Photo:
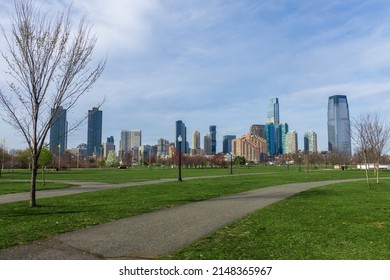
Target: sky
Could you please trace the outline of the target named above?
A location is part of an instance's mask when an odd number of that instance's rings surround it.
[[[116,0],[109,1],[100,0],[37,0],[44,10],[59,11],[73,3],[73,19],[76,24],[82,15],[86,15],[94,33],[98,36],[94,57],[97,61],[108,57],[104,73],[88,94],[84,95],[68,115],[68,121],[81,119],[91,109],[103,100],[103,140],[112,135],[118,148],[121,130],[142,130],[142,144],[156,145],[159,138],[175,141],[175,121],[182,120],[187,128],[187,138],[191,140],[194,130],[200,131],[203,147],[203,136],[208,133],[210,125],[217,125],[217,151],[222,151],[222,135],[235,135],[239,137],[247,133],[252,124],[265,124],[267,106],[271,98],[278,97],[280,106],[280,121],[288,123],[290,131],[295,129],[298,134],[299,148],[303,149],[303,136],[306,131],[317,132],[319,150],[327,150],[327,104],[329,96],[340,94],[348,97],[351,120],[365,113],[378,112],[384,120],[389,120],[390,113],[390,2],[383,0],[362,1],[346,0],[339,1],[285,0]],[[0,119],[0,139],[6,139],[6,148],[26,148],[25,141],[16,130]],[[68,149],[87,142],[87,123],[68,136]],[[11,1],[0,1],[0,22],[6,32],[9,24],[9,14],[13,7]],[[4,83],[6,79],[4,61],[0,61],[0,89],[7,90]]]

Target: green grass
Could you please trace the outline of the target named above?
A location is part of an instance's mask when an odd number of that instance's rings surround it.
[[[3,248],[57,234],[138,214],[220,196],[272,185],[311,180],[321,180],[362,177],[364,173],[358,172],[349,172],[333,171],[309,173],[309,178],[303,173],[285,171],[281,173],[274,172],[260,175],[232,176],[210,179],[185,180],[181,182],[174,182],[155,185],[116,189],[38,200],[39,207],[29,208],[27,202],[22,202],[0,205],[0,248]]]
[[[28,181],[14,181],[2,180],[4,181],[0,181],[0,195],[7,194],[25,192],[29,192],[30,190],[30,182]],[[41,183],[37,183],[37,190],[44,190],[55,189],[72,187],[74,185],[60,183],[46,182],[45,186]]]
[[[276,259],[280,260],[309,259],[323,260],[334,259],[390,259],[390,180],[384,180],[378,185],[374,184],[373,190],[368,190],[364,182],[357,182],[333,185],[316,188],[299,194],[258,211],[206,237],[198,242],[182,249],[168,258],[173,259]]]

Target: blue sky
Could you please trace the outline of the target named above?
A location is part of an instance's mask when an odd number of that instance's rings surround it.
[[[196,129],[201,132],[201,139],[208,131],[209,125],[217,125],[217,150],[222,150],[222,136],[228,134],[240,136],[247,133],[251,124],[264,124],[266,120],[266,110],[270,98],[279,97],[281,122],[289,123],[290,130],[298,131],[299,147],[303,147],[303,134],[311,129],[317,133],[319,150],[327,150],[327,101],[329,96],[337,94],[347,95],[352,119],[362,113],[379,112],[384,119],[389,120],[390,94],[390,1],[316,1],[302,0],[298,1],[210,0],[205,1],[193,0],[113,0],[108,2],[103,0],[37,1],[55,11],[73,2],[74,20],[85,13],[98,38],[95,55],[96,60],[107,56],[107,64],[104,74],[89,93],[85,95],[68,116],[69,120],[76,120],[105,98],[103,106],[103,138],[113,135],[118,146],[121,130],[141,129],[143,134],[143,144],[154,144],[162,137],[174,142],[176,120],[183,120],[187,127],[188,139]],[[0,138],[7,138],[7,148],[25,148],[24,140],[1,120],[0,125]],[[86,124],[68,138],[68,149],[86,141]],[[0,6],[1,23],[6,29],[8,19],[5,11],[13,6],[3,0]],[[0,62],[0,81],[4,81],[4,62]]]

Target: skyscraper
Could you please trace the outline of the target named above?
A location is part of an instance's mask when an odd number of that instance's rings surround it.
[[[263,138],[265,138],[265,125],[256,124],[252,124],[254,125],[251,125],[250,130],[250,134],[259,136]]]
[[[183,152],[185,155],[187,148],[187,143],[186,130],[187,130],[185,125],[181,120],[177,120],[179,121],[176,121],[176,135],[175,139],[176,143],[176,149],[180,149],[182,154]],[[182,139],[181,144],[179,143],[178,138],[180,135]]]
[[[193,134],[192,141],[192,149],[197,150],[195,149],[200,149],[200,133],[199,131],[195,131]]]
[[[328,150],[331,152],[340,152],[350,156],[351,154],[351,132],[350,125],[349,108],[347,98],[345,95],[335,95],[329,97],[328,104]]]
[[[94,156],[99,156],[101,155],[102,147],[102,111],[98,109],[100,108],[95,107],[88,111],[88,123],[87,146],[87,155],[89,156],[96,155]]]
[[[51,115],[52,113],[53,117],[50,129],[50,150],[52,153],[57,155],[60,154],[62,155],[67,147],[67,133],[68,127],[66,117],[66,110],[65,108],[64,110],[62,106],[58,106],[57,110],[53,109],[51,111]]]
[[[226,135],[224,136],[223,137],[223,153],[226,154],[231,153],[232,151],[232,140],[237,138],[236,137],[235,135]]]
[[[206,134],[204,137],[204,151],[206,155],[210,155],[212,154],[212,150],[211,148],[212,144],[211,137],[209,134]]]
[[[277,97],[269,99],[271,100],[268,106],[267,113],[267,123],[273,123],[275,126],[279,125],[279,104],[278,99]]]
[[[305,133],[304,138],[304,151],[310,153],[317,153],[317,135],[316,133],[312,131],[309,131]]]
[[[280,123],[278,127],[277,139],[278,143],[278,154],[285,154],[286,152],[286,136],[289,131],[289,127],[287,123]]]
[[[120,150],[122,152],[130,152],[134,148],[141,146],[142,142],[142,131],[140,130],[133,130],[131,131],[123,130],[121,131]]]
[[[217,144],[216,137],[216,127],[215,125],[211,125],[209,128],[211,140],[211,154],[214,155],[216,154],[216,148]]]
[[[296,131],[291,131],[286,134],[286,154],[297,154],[298,152],[298,136]]]

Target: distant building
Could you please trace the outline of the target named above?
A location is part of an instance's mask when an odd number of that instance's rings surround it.
[[[126,130],[122,130],[121,132],[120,149],[122,153],[130,152],[136,147],[137,147],[141,146],[142,142],[142,131],[140,130],[134,130],[130,131]]]
[[[214,155],[216,154],[216,149],[217,145],[216,136],[217,130],[216,132],[216,127],[215,125],[211,125],[209,128],[210,135],[211,139],[211,154]]]
[[[259,136],[265,139],[265,125],[256,124],[252,124],[254,125],[251,125],[250,130],[250,134]]]
[[[200,149],[200,133],[199,131],[195,131],[193,134],[192,139],[192,149],[196,150],[199,149]]]
[[[272,123],[267,123],[265,126],[265,137],[267,144],[267,152],[268,156],[275,156],[277,155],[276,144],[276,134],[275,125]]]
[[[317,153],[317,135],[315,132],[311,131],[304,133],[304,151],[308,153]]]
[[[157,157],[161,158],[162,157],[167,157],[169,155],[169,151],[170,143],[169,141],[163,138],[159,138],[157,142]]]
[[[187,143],[187,129],[183,121],[179,120],[177,121],[176,122],[176,135],[175,139],[176,143],[176,148],[182,151],[180,152],[184,154],[187,153],[188,144]],[[179,136],[181,137],[181,142],[180,144],[178,140]]]
[[[280,154],[286,154],[286,136],[289,130],[289,127],[287,123],[282,123],[278,125],[278,131],[277,136],[278,148],[277,153]]]
[[[103,158],[106,159],[110,151],[115,151],[114,137],[112,136],[108,137],[107,138],[107,143],[106,141],[103,145]]]
[[[88,123],[87,146],[87,155],[90,156],[100,156],[102,152],[102,111],[98,109],[100,108],[94,107],[93,109],[88,111]]]
[[[49,146],[52,153],[57,155],[59,154],[63,155],[67,147],[67,129],[68,131],[67,115],[66,117],[67,111],[61,105],[56,109],[51,109],[51,113],[53,117],[50,129],[50,141]]]
[[[212,155],[212,143],[211,136],[208,134],[207,133],[204,137],[204,153],[207,155]]]
[[[296,131],[290,131],[292,132],[288,132],[286,136],[286,154],[297,154],[298,152],[298,135]]]
[[[329,97],[328,104],[328,150],[331,152],[340,152],[350,156],[352,152],[351,145],[351,130],[350,123],[349,108],[347,98],[345,95],[335,95]]]
[[[279,102],[277,97],[273,98],[271,98],[268,106],[267,113],[267,123],[271,123],[275,125],[275,128],[278,124],[279,126]]]
[[[236,136],[234,135],[227,135],[223,136],[223,153],[226,154],[231,153],[232,151],[232,140],[236,139]],[[252,132],[251,134],[253,135]]]
[[[265,139],[259,136],[248,134],[236,139],[232,139],[232,152],[234,156],[239,156],[244,157],[248,161],[252,161],[257,163],[260,162],[265,162],[267,158],[267,143]]]

